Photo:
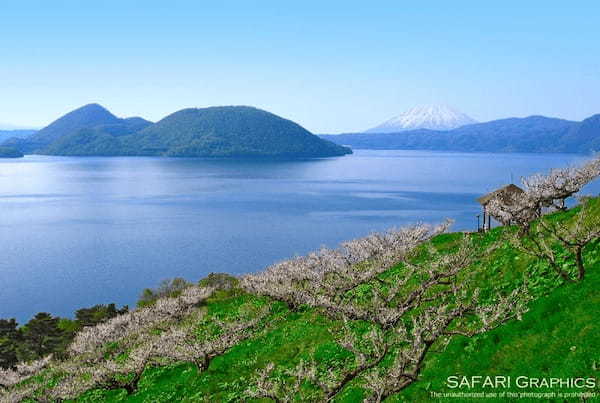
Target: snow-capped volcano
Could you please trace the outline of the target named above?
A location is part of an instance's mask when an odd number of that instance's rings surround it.
[[[415,107],[377,126],[366,131],[368,133],[390,133],[418,129],[445,130],[449,130],[477,122],[469,116],[446,105],[430,105]]]

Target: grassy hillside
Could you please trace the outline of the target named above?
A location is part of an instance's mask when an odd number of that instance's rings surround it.
[[[519,376],[568,378],[575,376],[600,378],[600,320],[600,264],[596,263],[594,270],[584,283],[564,286],[532,303],[530,311],[524,315],[523,320],[511,322],[498,329],[472,339],[457,337],[443,353],[434,356],[428,361],[420,381],[392,398],[388,401],[431,401],[431,392],[450,392],[459,390],[448,388],[445,384],[447,377],[454,375],[507,375],[515,379]],[[145,373],[137,393],[129,395],[123,390],[108,391],[94,390],[80,397],[79,401],[145,401],[194,400],[208,397],[217,401],[235,401],[244,397],[244,391],[249,387],[253,372],[271,362],[290,368],[296,363],[313,355],[317,356],[323,366],[336,365],[348,358],[347,353],[336,344],[328,330],[337,326],[312,310],[293,313],[280,306],[282,324],[252,341],[242,343],[214,361],[207,371],[200,375],[192,364],[185,364],[150,369]],[[229,310],[235,298],[228,298],[223,295],[208,304],[216,312]],[[356,387],[348,390],[338,401],[352,402],[361,401],[362,395],[360,388]],[[497,391],[530,392],[536,389],[514,387]],[[479,387],[468,390],[472,392],[488,392],[492,390]],[[503,402],[511,399],[499,398],[485,400]],[[600,249],[596,248],[596,255],[600,256]],[[600,394],[600,387],[594,391]],[[524,402],[530,399],[517,399]]]
[[[581,284],[570,284],[559,288],[531,304],[530,311],[525,314],[522,321],[515,321],[488,333],[472,338],[458,337],[450,344],[444,353],[432,357],[422,375],[421,381],[413,385],[392,401],[406,401],[425,400],[431,396],[431,391],[442,392],[458,391],[445,386],[446,377],[459,374],[467,376],[480,375],[510,375],[515,382],[518,376],[543,378],[600,377],[600,293],[600,248],[596,247],[590,254],[590,260],[596,262],[588,278]],[[511,388],[495,391],[530,392],[541,392],[562,391],[557,388],[543,388],[539,390],[529,387],[518,388],[514,381]],[[468,390],[472,392],[494,392],[489,388],[476,387]],[[540,401],[540,399],[519,399],[518,401]],[[600,385],[590,391],[600,393]],[[510,399],[498,398],[489,401],[506,401]],[[564,389],[572,391],[577,389]]]
[[[62,381],[76,376],[80,385],[90,385],[84,393],[76,393],[74,401],[129,401],[133,402],[206,401],[214,402],[257,401],[326,401],[323,386],[342,379],[350,380],[329,396],[333,402],[359,402],[373,397],[372,388],[375,380],[368,371],[352,374],[360,364],[358,356],[364,354],[375,371],[391,368],[397,350],[390,350],[378,355],[369,335],[379,328],[374,318],[344,321],[327,309],[309,304],[288,304],[270,297],[256,295],[243,290],[235,278],[216,285],[210,278],[200,282],[201,290],[215,290],[178,316],[166,315],[154,321],[144,320],[138,326],[141,331],[111,342],[100,343],[98,348],[85,350],[89,340],[80,340],[82,347],[63,363],[53,364],[12,389],[12,395],[33,398],[73,394],[73,389],[62,389]],[[437,339],[426,356],[417,381],[388,397],[386,401],[432,401],[431,392],[451,392],[444,382],[449,375],[501,375],[537,377],[600,377],[600,307],[600,244],[597,239],[583,251],[588,273],[583,281],[566,285],[545,261],[530,257],[506,241],[517,229],[504,226],[484,234],[441,233],[410,253],[405,263],[395,264],[349,290],[343,291],[346,303],[366,307],[375,295],[389,296],[394,285],[402,281],[411,266],[434,267],[438,261],[461,254],[460,246],[467,239],[478,259],[469,260],[466,269],[458,274],[458,282],[469,293],[478,289],[486,307],[500,303],[492,296],[497,292],[507,294],[524,284],[530,297],[529,309],[520,320],[510,320],[487,332],[471,337],[459,335]],[[172,349],[145,359],[143,369],[127,371],[127,363],[138,359],[140,350],[149,343],[155,348],[170,341],[176,334],[175,329],[193,336],[176,355]],[[98,384],[91,381],[101,366],[109,362],[121,369]],[[575,209],[545,217],[550,222],[573,222],[581,211]],[[564,270],[575,272],[575,264],[566,251],[555,245],[557,255]],[[422,279],[419,274],[404,284],[402,295],[410,295]],[[425,302],[406,314],[415,321],[431,305]],[[186,346],[203,350],[193,350],[191,356],[202,357],[202,362],[185,362],[178,358],[187,355]],[[595,199],[589,205],[595,220],[600,216],[600,200]],[[432,295],[445,295],[441,284]],[[528,391],[514,387],[500,391]],[[385,338],[394,337],[389,333],[380,333]],[[348,336],[356,342],[348,346]],[[483,391],[476,388],[461,391]],[[559,389],[565,392],[578,389]]]

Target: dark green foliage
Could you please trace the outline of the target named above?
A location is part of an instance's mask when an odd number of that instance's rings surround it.
[[[112,303],[105,305],[98,305],[88,308],[83,308],[76,311],[74,320],[64,318],[54,317],[47,313],[38,313],[26,324],[20,327],[15,319],[0,319],[0,368],[6,368],[14,366],[17,362],[34,360],[50,354],[60,357],[71,342],[77,332],[86,326],[92,326],[106,321],[114,317],[128,312],[127,305],[119,309]]]
[[[17,350],[20,340],[20,334],[17,328],[17,323],[15,319],[0,319],[0,368],[6,368],[14,366],[18,361]]]
[[[111,135],[108,130],[113,130],[117,133],[124,131],[123,127],[119,125],[112,125],[110,126],[101,126],[93,128],[87,128],[81,129],[73,133],[62,137],[40,151],[43,154],[54,155],[77,156],[105,156],[118,155],[118,151],[120,147],[118,135]]]
[[[148,288],[144,289],[136,305],[139,307],[149,306],[155,302],[160,298],[167,297],[175,297],[181,294],[184,289],[192,285],[193,284],[184,279],[179,277],[171,279],[166,279],[161,282],[158,287],[154,289]]]
[[[75,315],[77,324],[79,328],[96,325],[114,317],[128,312],[128,307],[126,306],[120,309],[117,309],[114,303],[106,305],[96,305],[90,308],[83,308],[76,311]]]
[[[230,107],[215,107],[200,109],[185,109],[168,116],[134,136],[128,137],[124,144],[146,155],[163,155],[185,157],[256,157],[260,156],[283,157],[322,157],[348,154],[350,150],[322,140],[295,123],[259,109],[242,106],[232,106]]]
[[[98,104],[89,104],[75,110],[63,116],[46,127],[25,138],[12,138],[6,141],[4,145],[16,148],[25,153],[57,154],[64,155],[113,155],[118,147],[114,141],[117,137],[134,133],[148,126],[152,123],[138,117],[123,119],[118,118]]]
[[[24,154],[30,154],[36,149],[36,145],[26,138],[12,137],[1,143],[0,144],[3,147],[12,148],[17,150]]]
[[[21,330],[23,351],[20,354],[30,360],[45,356],[52,353],[63,350],[66,339],[63,331],[59,326],[60,318],[54,317],[48,313],[43,312],[35,315]]]
[[[2,146],[1,148],[0,146],[0,158],[18,158],[23,157],[23,153],[16,149],[15,148]]]
[[[63,136],[73,133],[83,128],[89,128],[104,125],[118,124],[122,121],[100,105],[96,104],[89,104],[72,111],[58,119],[46,127],[40,130],[29,138],[30,142],[42,145],[47,145]]]
[[[152,122],[146,120],[140,117],[129,117],[121,120],[120,124],[114,125],[108,125],[102,126],[103,130],[108,133],[114,136],[118,136],[125,135],[138,132],[152,125]]]
[[[19,129],[15,130],[0,130],[0,144],[4,141],[12,138],[23,139],[27,138],[36,133],[36,130],[24,129]]]
[[[42,154],[59,155],[82,156],[90,155],[95,156],[129,155],[127,153],[123,154],[122,150],[123,146],[120,138],[137,132],[152,124],[141,118],[135,117],[133,118],[121,119],[118,123],[99,125],[94,127],[84,128],[78,130],[67,135],[62,136],[41,151]]]
[[[324,135],[322,138],[359,149],[408,149],[481,152],[570,152],[585,153],[595,150],[600,150],[600,115],[595,115],[581,122],[574,122],[540,116],[533,116],[525,118],[513,118],[469,125],[448,131],[418,130],[387,134],[359,133],[336,135]]]
[[[240,107],[217,107],[201,109],[185,109],[172,114],[152,125],[140,118],[110,120],[105,114],[99,114],[105,119],[97,119],[92,123],[76,129],[63,130],[61,135],[54,138],[41,149],[40,153],[55,155],[93,155],[108,156],[113,155],[130,156],[135,155],[189,157],[258,157],[299,158],[337,156],[352,153],[349,149],[321,139],[314,135],[295,123],[259,109],[239,106]],[[77,123],[82,124],[81,118]]]
[[[229,290],[238,286],[239,281],[237,278],[226,273],[211,273],[206,277],[199,281],[199,285],[205,287],[213,287],[219,290]]]

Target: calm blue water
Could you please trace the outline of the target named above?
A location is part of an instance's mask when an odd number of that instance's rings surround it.
[[[329,159],[287,162],[223,161],[196,159],[132,158],[76,158],[31,156],[17,160],[0,160],[0,317],[16,317],[22,322],[41,310],[69,317],[75,309],[100,303],[134,304],[140,291],[146,287],[155,286],[161,279],[178,276],[197,281],[210,272],[243,273],[258,270],[276,261],[371,232],[418,221],[435,222],[447,217],[456,219],[456,229],[474,229],[479,208],[474,198],[521,176],[576,162],[584,157],[573,155],[471,154],[407,151],[374,151],[358,150],[354,155]],[[598,193],[600,186],[594,183],[588,192]]]

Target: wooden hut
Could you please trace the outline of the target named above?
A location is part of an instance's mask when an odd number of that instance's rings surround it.
[[[500,199],[503,204],[509,204],[513,200],[517,199],[519,195],[524,194],[524,190],[512,183],[478,198],[477,201],[483,206],[483,226],[479,228],[479,221],[478,224],[478,230],[488,231],[491,227],[491,217],[501,222],[500,217],[494,217],[488,212],[487,207],[489,202],[496,199]],[[510,224],[508,223],[502,223],[503,224]]]

